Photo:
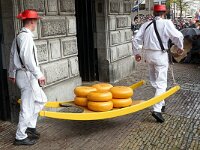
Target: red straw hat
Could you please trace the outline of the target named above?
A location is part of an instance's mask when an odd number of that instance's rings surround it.
[[[17,18],[22,20],[27,19],[38,19],[42,18],[38,15],[37,11],[33,10],[27,10],[29,9],[25,10],[21,13],[19,14],[18,14]]]
[[[157,4],[159,5],[154,5],[154,9],[152,9],[156,12],[162,11],[166,11],[166,5],[161,5]]]

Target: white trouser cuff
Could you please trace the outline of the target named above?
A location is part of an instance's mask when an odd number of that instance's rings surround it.
[[[165,102],[163,101],[162,101],[154,105],[153,106],[153,111],[161,113],[162,106],[165,106]]]

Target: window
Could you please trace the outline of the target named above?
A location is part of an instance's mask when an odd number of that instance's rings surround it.
[[[166,1],[161,1],[162,6],[163,5],[166,5]]]

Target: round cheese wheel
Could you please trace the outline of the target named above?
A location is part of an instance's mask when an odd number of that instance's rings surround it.
[[[110,89],[110,90],[113,96],[113,98],[118,98],[116,99],[120,98],[124,99],[129,98],[133,96],[133,91],[130,87],[122,86],[117,86]]]
[[[88,109],[93,111],[102,112],[108,111],[112,109],[113,109],[113,102],[112,101],[102,102],[96,102],[88,101]]]
[[[113,86],[111,84],[105,83],[98,83],[100,84],[96,84],[91,87],[93,87],[97,89],[97,91],[109,91]]]
[[[85,107],[86,105],[87,107],[87,103],[88,101],[86,97],[75,97],[74,102],[76,105]]]
[[[96,91],[94,92],[90,92],[87,97],[89,101],[100,102],[102,102],[111,101],[112,97],[112,93],[110,92],[104,92]]]
[[[118,108],[127,107],[132,105],[132,99],[130,98],[126,98],[128,99],[112,99],[113,105],[114,108]]]
[[[76,87],[74,90],[75,95],[78,97],[87,97],[87,95],[91,92],[95,91],[97,90],[93,87],[85,86],[78,86],[80,87]]]

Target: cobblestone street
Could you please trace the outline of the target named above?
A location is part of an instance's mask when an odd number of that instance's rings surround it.
[[[151,108],[146,109],[133,114],[131,114],[121,117],[106,120],[94,121],[69,121],[65,120],[43,119],[38,122],[38,129],[41,133],[41,137],[37,144],[30,147],[24,146],[16,147],[12,145],[14,138],[16,129],[16,125],[8,122],[0,122],[0,149],[5,150],[26,150],[24,149],[33,150],[129,150],[200,150],[200,65],[176,64],[175,63],[174,70],[176,81],[182,88],[180,91],[166,100],[166,112],[164,115],[165,121],[163,124],[157,123],[151,115]],[[143,62],[136,65],[136,72],[123,80],[116,83],[116,85],[129,85],[143,79],[148,79],[146,66]],[[135,91],[134,99],[148,99],[154,95],[154,91],[148,81],[147,84]],[[169,81],[168,87],[171,87],[173,83],[170,71],[169,72]]]

